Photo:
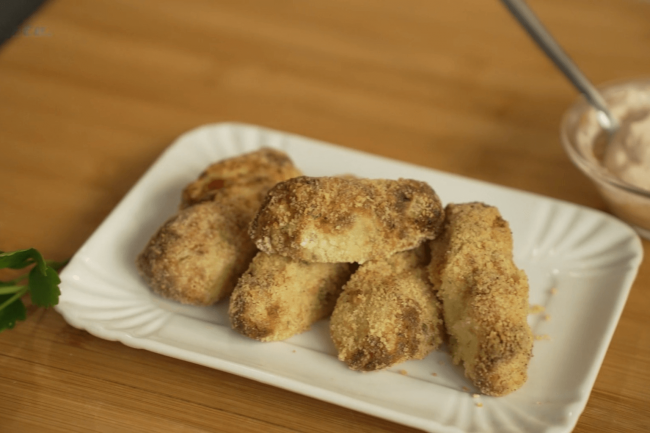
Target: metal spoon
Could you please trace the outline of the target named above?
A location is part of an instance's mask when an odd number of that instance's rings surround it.
[[[524,28],[538,45],[572,83],[585,97],[590,105],[596,109],[598,121],[602,128],[606,130],[610,138],[616,133],[620,126],[619,122],[611,113],[603,97],[559,45],[530,8],[523,0],[500,0]]]

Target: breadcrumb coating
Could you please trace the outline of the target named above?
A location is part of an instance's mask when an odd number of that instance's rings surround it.
[[[214,200],[222,202],[235,200],[244,202],[241,206],[257,209],[270,188],[279,182],[302,175],[301,171],[296,168],[290,158],[284,152],[269,148],[263,148],[257,151],[219,161],[206,168],[195,181],[186,186],[182,194],[181,209],[201,202]]]
[[[246,217],[235,209],[226,207],[215,202],[204,202],[184,209],[165,223],[151,239],[145,249],[137,258],[137,264],[142,276],[154,292],[164,297],[184,304],[209,305],[226,296],[232,291],[239,277],[245,270],[257,250],[247,235]]]
[[[533,337],[527,321],[528,309],[528,281],[524,272],[514,265],[512,251],[512,237],[508,223],[504,221],[496,208],[481,203],[449,204],[446,208],[446,217],[443,234],[431,243],[432,259],[429,269],[431,281],[442,303],[446,328],[449,335],[449,344],[454,363],[464,365],[465,374],[483,394],[501,397],[518,389],[527,381],[527,366],[532,355]]]
[[[427,239],[435,238],[440,228],[444,215],[440,200],[432,188],[427,183],[406,179],[395,180],[328,177],[317,178],[307,177],[297,177],[278,184],[270,191],[251,225],[250,234],[259,249],[269,254],[277,254],[299,260],[314,262],[363,262],[387,257],[397,252],[414,248]]]
[[[352,266],[347,263],[308,263],[262,252],[258,252],[245,274],[241,277],[230,298],[229,315],[232,328],[246,336],[261,341],[272,341],[283,340],[308,330],[313,323],[330,315],[343,286],[351,276]]]
[[[430,260],[427,244],[423,244],[416,249],[398,253],[386,259],[368,262],[360,266],[345,286],[332,315],[330,325],[331,337],[338,351],[338,358],[346,363],[353,370],[370,371],[383,369],[411,359],[421,359],[441,345],[444,331],[440,304],[428,279],[427,266]]]
[[[167,221],[153,236],[136,261],[140,274],[155,293],[181,303],[197,305],[209,305],[229,295],[233,289],[239,276],[245,271],[257,250],[248,234],[248,227],[269,189],[278,182],[301,173],[283,152],[265,148],[260,150],[218,162],[208,167],[199,178],[185,188],[179,212]]]

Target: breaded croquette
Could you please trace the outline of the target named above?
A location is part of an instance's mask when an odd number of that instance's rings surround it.
[[[430,258],[427,245],[423,244],[418,248],[396,254],[386,259],[371,261],[361,265],[344,287],[344,291],[339,298],[331,318],[330,333],[338,352],[338,358],[346,363],[353,370],[369,371],[383,369],[404,361],[423,358],[442,343],[444,332],[440,304],[433,291],[428,278],[427,268]]]
[[[308,330],[313,323],[330,315],[343,286],[350,276],[352,265],[345,263],[310,263],[294,260],[277,255],[268,255],[263,252],[258,252],[245,274],[241,277],[230,298],[229,316],[232,328],[248,337],[262,341],[276,341],[285,339]]]
[[[248,234],[248,227],[268,190],[277,182],[300,174],[285,154],[275,150],[263,149],[211,165],[198,180],[186,188],[178,214],[168,220],[154,235],[137,259],[137,265],[140,273],[154,292],[164,297],[183,303],[197,305],[209,305],[229,295],[233,289],[239,276],[244,272],[255,254],[256,249]]]
[[[187,304],[200,305],[210,305],[231,292],[240,276],[246,269],[256,250],[255,246],[248,240],[246,219],[234,217],[241,214],[236,210],[214,202],[204,202],[182,210],[166,222],[151,239],[147,246],[136,261],[141,274],[153,290],[163,297]]]
[[[533,337],[527,321],[528,305],[528,281],[525,273],[516,267],[513,261],[511,230],[496,208],[479,203],[447,205],[444,232],[435,240],[431,242],[432,260],[429,268],[431,281],[442,303],[446,328],[450,339],[449,344],[454,363],[464,365],[465,374],[485,395],[502,396],[519,389],[527,379],[527,367],[532,354]]]
[[[269,254],[277,254],[298,260],[333,263],[340,262],[363,262],[387,257],[394,253],[414,248],[424,240],[435,238],[441,226],[444,215],[440,200],[432,188],[424,182],[405,179],[396,180],[329,177],[316,178],[298,177],[280,183],[271,189],[251,225],[250,234],[259,249]]]
[[[301,171],[296,168],[291,160],[284,152],[269,148],[262,148],[260,150],[220,161],[211,165],[202,172],[197,180],[187,185],[182,194],[181,209],[201,202],[214,200],[221,201],[236,198],[240,201],[247,200],[246,206],[257,210],[264,197],[270,188],[279,182],[302,175]]]

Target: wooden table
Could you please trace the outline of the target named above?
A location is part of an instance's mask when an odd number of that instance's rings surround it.
[[[203,123],[236,121],[262,125],[425,166],[604,210],[604,205],[591,183],[568,161],[558,140],[559,118],[577,94],[496,1],[379,1],[197,0],[193,1],[55,0],[46,4],[0,51],[0,249],[7,251],[35,246],[50,259],[71,257],[163,150],[181,133]],[[28,320],[0,336],[0,432],[174,431],[275,432],[404,432],[412,429],[211,369],[96,338],[65,323],[57,312],[29,307]],[[530,4],[592,80],[598,82],[650,74],[650,2],[629,0],[535,0]],[[582,432],[638,432],[650,430],[650,260],[645,257],[589,401],[575,431]],[[650,243],[643,241],[646,256],[650,256]]]

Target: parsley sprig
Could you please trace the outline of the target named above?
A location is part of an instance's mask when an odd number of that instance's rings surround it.
[[[61,282],[57,273],[67,262],[46,261],[35,248],[8,252],[0,252],[0,268],[21,269],[33,266],[28,273],[8,281],[0,281],[0,332],[6,329],[12,329],[18,321],[26,320],[26,309],[21,299],[23,295],[29,292],[32,304],[43,307],[50,307],[57,304],[60,296],[60,290],[58,286]]]

